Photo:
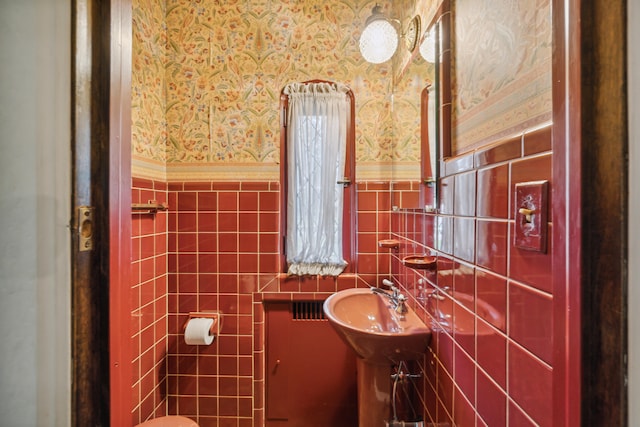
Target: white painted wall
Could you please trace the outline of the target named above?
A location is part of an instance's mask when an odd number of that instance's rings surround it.
[[[640,217],[640,42],[640,29],[637,24],[640,20],[640,3],[636,0],[627,0],[628,29],[627,40],[628,44],[629,110],[629,226],[629,296],[628,311],[629,357],[629,426],[640,426],[640,368],[640,225],[638,221]]]
[[[70,45],[71,11],[70,0],[0,0],[0,426],[70,426],[70,257],[68,224],[70,217]]]

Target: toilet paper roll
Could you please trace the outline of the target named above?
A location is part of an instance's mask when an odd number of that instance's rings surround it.
[[[210,345],[213,341],[214,335],[210,334],[210,329],[213,323],[213,319],[209,318],[193,318],[188,321],[184,335],[185,343],[189,345]]]

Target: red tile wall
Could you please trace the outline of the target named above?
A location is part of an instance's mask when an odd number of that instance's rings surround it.
[[[168,301],[169,305],[167,375],[168,412],[193,418],[202,427],[225,426],[254,426],[254,417],[261,419],[263,403],[261,387],[263,385],[262,362],[263,353],[262,334],[263,317],[262,306],[254,303],[254,294],[275,278],[279,265],[279,182],[220,182],[188,183],[169,183],[168,247],[169,255]],[[222,315],[221,330],[211,346],[187,346],[183,340],[183,329],[189,313],[195,311],[219,311]]]
[[[159,415],[166,415],[166,397],[167,309],[167,213],[161,211],[155,214],[132,214],[132,265],[130,302],[131,306],[131,329],[128,335],[132,341],[132,406],[133,420],[136,424]],[[152,200],[162,204],[167,201],[167,183],[134,178],[132,184],[132,203],[147,203]]]
[[[413,210],[393,211],[390,185],[386,182],[357,182],[357,274],[333,278],[290,278],[279,272],[280,226],[279,182],[246,182],[162,183],[133,179],[133,202],[168,201],[170,211],[133,217],[132,337],[134,344],[133,412],[135,422],[166,413],[191,417],[202,426],[264,426],[264,300],[321,299],[342,288],[380,284],[382,278],[393,276],[405,289],[415,310],[431,325],[435,333],[424,361],[418,365],[425,376],[420,393],[426,422],[447,422],[461,426],[550,425],[552,355],[550,265],[551,249],[545,254],[522,251],[511,245],[515,210],[510,198],[516,182],[551,178],[550,134],[548,129],[535,132],[536,149],[527,144],[532,135],[507,141],[484,151],[449,161],[443,168],[447,174],[441,181],[441,201],[438,215]],[[212,310],[223,312],[221,330],[211,346],[186,346],[182,332],[189,312]],[[400,263],[404,255],[431,251],[438,255],[438,272],[410,270]],[[454,329],[436,321],[437,309],[452,314]],[[401,241],[400,249],[382,248],[377,242],[392,238]],[[436,289],[445,298],[441,301],[426,296]]]
[[[552,426],[552,360],[553,348],[551,267],[552,247],[544,253],[521,250],[513,246],[514,217],[517,210],[512,197],[517,182],[549,180],[551,189],[551,128],[544,128],[498,143],[487,149],[447,161],[444,166],[446,175],[440,182],[441,200],[438,215],[406,210],[392,213],[392,236],[401,242],[399,250],[392,253],[392,271],[394,278],[410,296],[410,303],[434,331],[428,354],[420,367],[424,375],[421,394],[426,422],[465,426]],[[404,255],[430,253],[437,255],[437,271],[411,270],[400,262]],[[548,223],[549,234],[554,228]]]
[[[136,422],[167,413],[191,417],[202,426],[262,426],[264,413],[264,345],[263,338],[264,316],[262,305],[264,299],[324,298],[337,290],[380,282],[381,278],[390,276],[390,250],[378,247],[378,239],[390,236],[391,193],[387,182],[357,183],[358,231],[355,237],[359,248],[357,266],[359,274],[344,275],[339,278],[289,278],[278,272],[280,247],[279,228],[279,182],[245,182],[161,183],[134,178],[133,203],[142,203],[152,200],[169,203],[169,211],[151,215],[133,215],[134,281],[132,288],[132,313],[134,348],[133,404]],[[222,311],[222,330],[210,347],[185,346],[182,334],[189,311]]]

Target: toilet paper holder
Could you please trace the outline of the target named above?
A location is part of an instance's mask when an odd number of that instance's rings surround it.
[[[211,335],[218,335],[219,331],[220,331],[221,317],[220,313],[216,312],[210,312],[190,312],[186,321],[183,327],[183,331],[185,331],[188,323],[191,319],[198,318],[206,318],[213,319],[213,322],[211,326],[209,331]]]

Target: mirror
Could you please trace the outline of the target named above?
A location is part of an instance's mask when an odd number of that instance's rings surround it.
[[[450,90],[449,2],[444,0],[423,33],[417,46],[406,65],[396,76],[394,81],[391,106],[394,125],[392,205],[396,209],[416,209],[434,211],[438,205],[437,192],[437,184],[440,160],[447,154],[442,151],[450,144],[446,143],[450,134],[451,95]]]

